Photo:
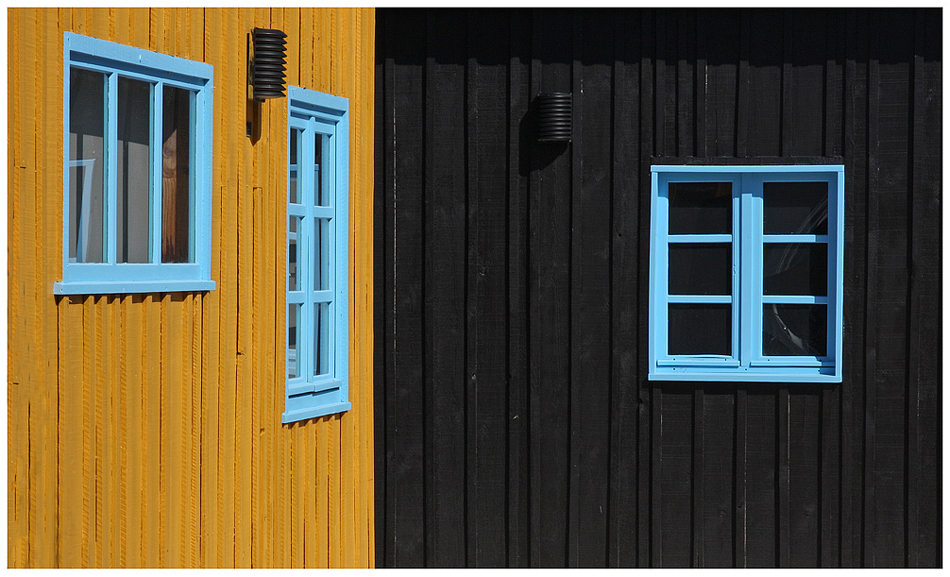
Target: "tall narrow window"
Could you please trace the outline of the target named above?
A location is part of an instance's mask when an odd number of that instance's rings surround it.
[[[837,382],[841,380],[843,272],[843,226],[844,176],[842,165],[781,166],[653,166],[650,308],[650,380]]]
[[[55,294],[134,293],[214,289],[215,284],[210,278],[212,66],[70,33],[64,34],[66,120],[65,133],[63,280],[54,284]]]
[[[346,99],[291,86],[288,93],[289,101],[286,273],[286,409],[283,415],[283,422],[296,421],[348,410],[348,294],[347,287],[348,179],[348,103]]]

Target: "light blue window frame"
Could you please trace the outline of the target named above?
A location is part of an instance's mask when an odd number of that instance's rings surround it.
[[[289,121],[288,126],[287,254],[288,270],[286,281],[287,355],[286,408],[281,421],[287,423],[346,411],[352,407],[348,399],[348,307],[348,220],[349,104],[348,99],[289,85],[288,90]],[[292,290],[289,270],[292,238],[296,245],[296,290]],[[317,257],[327,277],[322,290],[315,283]],[[315,140],[318,136],[323,141],[320,164],[314,162]],[[326,236],[316,239],[318,222],[329,228]],[[326,319],[318,322],[316,310],[322,304],[326,309]],[[318,346],[320,355],[327,359],[324,372],[317,367]],[[289,326],[291,307],[296,307],[296,328]],[[291,141],[297,137],[295,160],[291,153]],[[317,205],[317,191],[321,189],[324,203]],[[291,219],[298,223],[296,233],[291,233]],[[294,347],[289,341],[292,329],[295,335]],[[320,246],[320,255],[313,254]],[[297,202],[291,202],[295,193]]]
[[[212,152],[213,67],[209,64],[171,56],[72,33],[65,32],[64,37],[64,157],[63,281],[54,283],[54,294],[112,294],[215,290],[215,282],[211,280],[211,174]],[[70,69],[83,69],[104,74],[107,81],[105,123],[105,184],[103,209],[104,263],[71,262],[69,255],[69,179]],[[118,103],[117,81],[120,76],[151,84],[151,131],[149,254],[149,263],[118,263],[116,256],[116,216],[117,198],[116,167],[117,146],[115,146]],[[190,91],[193,115],[190,136],[190,175],[189,226],[193,239],[187,263],[161,263],[161,254],[161,131],[155,128],[162,118],[163,90],[167,86]]]
[[[659,381],[724,381],[833,383],[842,381],[842,359],[844,231],[844,165],[652,165],[649,321],[649,379]],[[764,235],[763,185],[767,182],[828,182],[828,234]],[[826,243],[828,256],[826,296],[772,296],[763,294],[764,247],[770,243]],[[673,235],[669,233],[669,184],[679,182],[728,182],[732,184],[732,234]],[[669,295],[669,245],[682,242],[697,243],[732,242],[732,289],[730,295]],[[768,356],[763,354],[763,306],[769,304],[823,304],[827,311],[826,355],[821,356]],[[668,310],[672,303],[719,303],[732,305],[731,354],[668,355]]]

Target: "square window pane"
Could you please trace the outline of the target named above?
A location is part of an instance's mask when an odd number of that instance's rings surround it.
[[[732,182],[691,182],[689,183],[669,183],[669,234],[732,234]]]
[[[313,290],[330,290],[330,239],[329,235],[330,227],[330,219],[315,218],[314,223],[315,228],[314,241],[314,285]]]
[[[765,243],[763,247],[763,291],[765,295],[800,295],[827,296],[828,270],[828,249],[826,243]]]
[[[670,304],[668,323],[668,355],[698,355],[703,354],[732,355],[732,304]]]
[[[105,80],[104,74],[75,68],[70,68],[69,135],[69,207],[69,262],[104,263],[104,186]]]
[[[287,325],[287,374],[288,378],[292,378],[300,376],[300,372],[299,337],[299,327],[300,321],[301,305],[297,304],[288,304]]]
[[[186,90],[165,86],[163,92],[162,163],[162,262],[173,263],[194,262],[191,240],[191,216],[192,212],[191,151],[192,93]]]
[[[149,240],[151,224],[150,196],[151,188],[151,83],[120,77],[118,81],[117,146],[118,167],[117,172],[117,263],[140,263],[149,262]]]
[[[727,295],[732,293],[732,243],[671,243],[669,247],[669,294],[684,295]]]
[[[763,184],[764,234],[819,234],[823,235],[828,233],[828,182],[767,182]]]
[[[329,303],[319,303],[315,305],[314,318],[314,375],[317,376],[329,374],[330,345],[329,338]]]
[[[298,129],[292,129],[290,139],[290,157],[288,199],[290,203],[301,203],[299,190],[300,182],[298,173],[300,142],[302,135],[302,131]]]
[[[288,291],[298,291],[302,289],[301,285],[300,272],[298,264],[299,254],[299,246],[298,237],[300,233],[302,225],[302,218],[289,215],[288,240],[288,262],[287,266],[288,282]]]
[[[768,356],[827,356],[827,305],[764,304],[763,309],[763,355]]]
[[[324,159],[324,154],[325,146],[328,136],[323,134],[315,134],[315,141],[314,170],[314,201],[315,205],[328,207],[332,205],[332,200],[330,197],[326,180],[327,176],[326,172],[323,168],[325,164]]]

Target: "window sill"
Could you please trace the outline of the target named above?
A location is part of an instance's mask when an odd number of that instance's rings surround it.
[[[150,280],[146,281],[132,281],[58,282],[54,283],[54,294],[61,295],[116,294],[116,295],[127,294],[181,292],[198,292],[215,290],[216,282],[212,280]]]
[[[648,380],[653,381],[673,381],[748,382],[771,383],[838,383],[842,382],[841,374],[834,374],[834,367],[817,368],[813,367],[794,367],[795,370],[783,370],[779,372],[773,370],[729,369],[718,371],[705,369],[700,370],[690,367],[682,367],[678,368],[662,367],[649,373]],[[787,366],[782,369],[792,369]]]

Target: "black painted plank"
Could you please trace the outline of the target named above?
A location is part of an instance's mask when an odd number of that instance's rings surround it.
[[[570,201],[571,171],[569,145],[533,143],[532,148],[532,166],[536,167],[529,197],[530,318],[531,334],[538,336],[530,340],[530,363],[531,448],[532,566],[564,567],[567,555],[570,397],[569,389],[570,367]],[[571,90],[571,43],[563,40],[572,36],[571,13],[559,10],[534,11],[532,30],[532,93]]]
[[[866,318],[867,254],[868,144],[868,109],[869,23],[868,12],[851,10],[846,13],[845,36],[844,149],[846,173],[845,200],[845,235],[844,324],[842,402],[841,532],[841,565],[847,567],[857,567],[862,565],[864,438],[864,413]]]
[[[385,98],[387,83],[385,60],[387,35],[385,13],[377,13],[376,24],[374,115],[374,200],[373,229],[374,254],[373,258],[374,274],[374,298],[373,302],[375,339],[373,359],[374,463],[374,533],[375,539],[374,546],[376,563],[382,566],[386,557],[385,537],[387,533],[385,522],[388,517],[386,509],[386,444],[387,440],[386,409],[388,364],[387,359],[387,339],[383,338],[385,328],[391,321],[383,303],[389,302],[387,270],[391,263],[386,257],[389,240],[384,217],[388,207],[385,183],[387,149],[386,145],[385,112]]]
[[[779,432],[777,419],[778,393],[773,389],[750,385],[746,398],[745,467],[745,531],[741,536],[745,549],[745,566],[754,568],[773,567],[778,565],[777,533],[778,513],[777,509],[778,497],[777,487],[779,478],[777,472],[778,436]]]
[[[675,66],[676,64],[676,114],[675,118],[676,134],[676,154],[683,156],[696,156],[696,101],[695,97],[696,87],[696,56],[697,52],[696,11],[676,11],[676,33],[670,36],[677,39]]]
[[[866,510],[865,561],[868,566],[879,567],[903,566],[905,562],[904,462],[906,445],[906,420],[908,249],[908,137],[910,133],[909,100],[913,21],[908,10],[877,11],[873,19],[869,85],[870,175],[868,217],[868,261],[867,372],[869,379],[866,405],[869,464],[866,474]]]
[[[425,565],[425,488],[423,455],[425,406],[423,363],[425,352],[423,340],[423,299],[421,281],[423,273],[423,253],[419,240],[423,232],[424,116],[423,72],[425,28],[424,20],[405,18],[397,11],[387,23],[387,39],[393,55],[385,65],[391,73],[392,99],[386,102],[393,124],[392,134],[386,139],[394,160],[393,188],[386,193],[393,205],[392,225],[395,263],[392,284],[393,313],[399,320],[392,323],[392,378],[386,381],[391,390],[387,398],[387,433],[392,442],[387,444],[387,538],[386,565],[418,567]]]
[[[611,340],[610,280],[612,155],[612,54],[613,50],[612,15],[605,11],[588,11],[574,18],[575,48],[573,57],[574,79],[575,139],[572,147],[573,163],[571,271],[571,474],[570,497],[572,510],[568,566],[603,567],[607,565],[610,428]]]
[[[782,154],[787,156],[822,155],[824,148],[824,69],[826,46],[824,10],[796,10],[788,9],[782,11],[784,23],[782,75]]]
[[[507,118],[507,15],[503,12],[475,10],[468,13],[469,47],[467,68],[468,186],[467,351],[466,355],[468,444],[467,457],[468,563],[478,567],[503,567],[506,563],[506,444],[507,386],[506,219],[502,216],[507,207],[507,135],[505,129]]]
[[[613,66],[613,138],[611,207],[612,211],[611,262],[611,339],[610,468],[608,567],[636,567],[640,561],[648,561],[646,553],[641,553],[641,542],[647,543],[648,531],[640,531],[638,520],[640,496],[646,492],[638,482],[638,462],[650,451],[639,442],[639,404],[640,367],[638,363],[640,316],[638,302],[639,289],[638,260],[639,254],[638,229],[640,188],[640,110],[640,17],[638,11],[620,10],[613,14],[614,61]]]
[[[736,464],[735,460],[736,412],[735,384],[731,383],[705,387],[701,409],[696,412],[702,413],[702,450],[703,460],[700,479],[696,481],[702,485],[702,502],[697,504],[697,521],[702,527],[702,567],[732,567],[736,565],[734,545],[734,524]]]
[[[817,567],[819,563],[819,539],[821,534],[819,524],[819,482],[820,452],[819,441],[821,426],[819,405],[820,390],[812,387],[790,387],[788,407],[788,521],[789,567]]]
[[[782,124],[782,12],[777,10],[754,10],[748,12],[749,28],[749,84],[748,133],[746,141],[746,151],[748,156],[777,156],[781,155]]]
[[[425,441],[426,505],[426,565],[438,567],[465,567],[465,504],[466,470],[464,447],[468,438],[466,422],[466,377],[464,359],[466,338],[464,321],[466,292],[465,211],[466,180],[465,103],[465,62],[466,56],[465,13],[457,10],[426,11],[420,19],[425,25],[425,130],[423,143],[425,163],[425,230],[419,241],[424,246],[425,342],[426,437]]]
[[[707,156],[736,156],[736,119],[738,102],[737,85],[737,71],[739,62],[741,19],[739,11],[728,9],[698,10],[697,19],[703,30],[703,47],[706,58],[706,120],[705,127]]]
[[[692,459],[694,455],[693,408],[695,388],[691,385],[665,383],[659,407],[662,417],[659,421],[659,430],[654,432],[659,438],[659,457],[663,467],[658,473],[658,490],[662,516],[658,530],[662,548],[658,565],[664,567],[692,567],[694,549],[692,539],[694,526],[692,489],[695,479]]]
[[[508,567],[529,567],[529,479],[528,456],[529,439],[528,418],[528,249],[527,207],[530,173],[527,168],[531,143],[526,118],[531,97],[530,71],[531,13],[526,10],[516,10],[511,13],[509,25],[509,78],[508,155],[508,360],[509,364],[508,421]]]
[[[909,397],[908,419],[913,428],[909,431],[908,512],[908,565],[912,567],[936,567],[941,565],[940,429],[942,336],[937,311],[941,311],[941,168],[942,164],[941,63],[941,14],[939,10],[920,10],[915,13],[915,47],[913,69],[912,207],[910,216],[911,268],[910,280]]]
[[[777,566],[782,567],[791,567],[791,532],[790,457],[792,437],[789,430],[790,426],[791,408],[789,389],[787,385],[783,385],[777,388],[777,417],[776,474],[777,478],[776,497],[776,516]]]

